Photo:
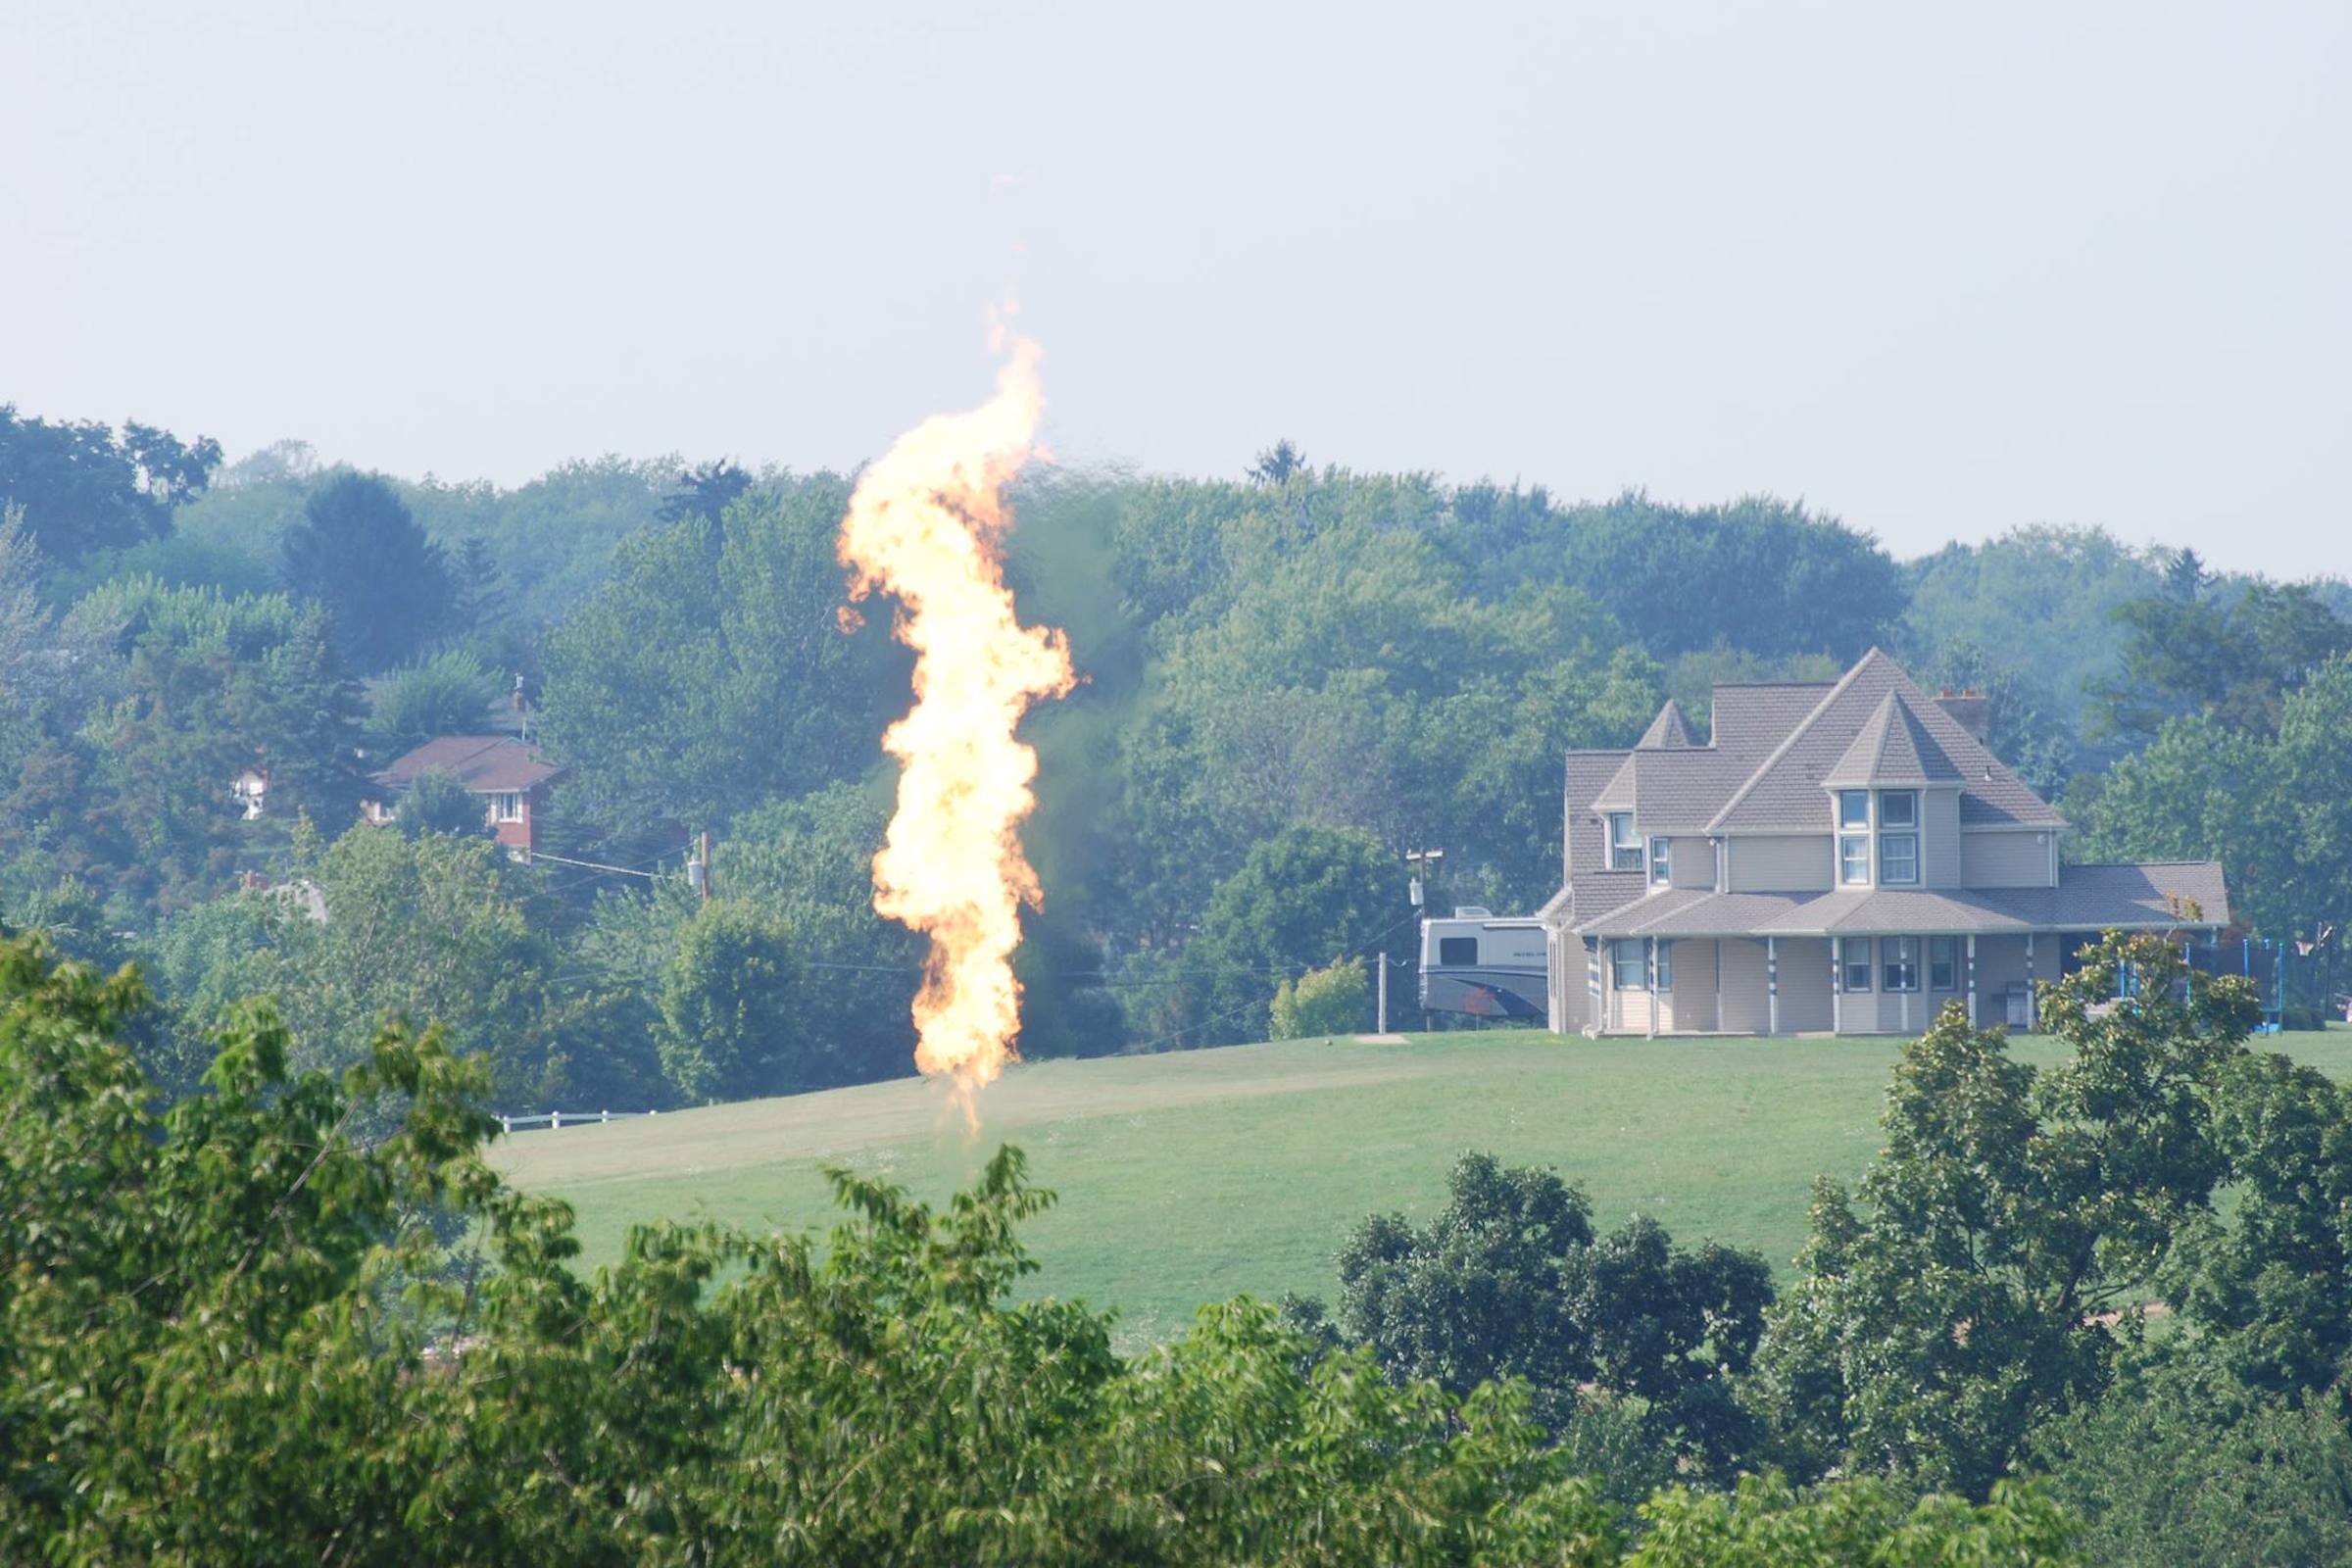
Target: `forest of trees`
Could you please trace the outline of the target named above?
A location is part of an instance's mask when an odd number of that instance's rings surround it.
[[[224,1000],[260,987],[285,998],[308,1062],[355,1060],[379,1010],[433,1017],[491,1055],[500,1096],[518,1104],[669,1105],[905,1073],[920,948],[871,913],[865,868],[887,818],[893,777],[877,738],[907,700],[907,662],[881,616],[846,631],[834,539],[850,480],[674,461],[575,463],[512,491],[327,469],[294,442],[223,466],[217,445],[141,426],[56,425],[7,410],[0,440],[0,922],[45,928],[72,954],[147,961],[168,1020],[151,1026],[160,1076],[182,1082]],[[1557,887],[1561,752],[1628,741],[1669,694],[1703,727],[1713,680],[1832,676],[1876,643],[1929,683],[1971,684],[1991,695],[1994,748],[2071,814],[2077,858],[2220,857],[2254,933],[2328,946],[2352,904],[2352,590],[2333,578],[2285,584],[2211,571],[2193,553],[2041,527],[1902,563],[1839,520],[1761,498],[1703,508],[1315,468],[1286,444],[1229,482],[1057,471],[1023,486],[1008,568],[1025,618],[1067,628],[1084,684],[1032,718],[1041,807],[1024,835],[1047,895],[1020,955],[1027,1055],[1094,1054],[1263,1038],[1284,983],[1348,960],[1404,960],[1415,940],[1400,853],[1445,848],[1431,901],[1528,910]],[[405,838],[358,830],[356,804],[383,763],[430,735],[510,726],[519,680],[542,747],[565,763],[541,847],[581,865],[509,862],[456,807],[418,803]],[[433,949],[346,975],[347,925]],[[711,904],[688,896],[682,855],[697,832],[715,836]],[[228,782],[248,766],[270,769],[267,813],[245,821]],[[1314,983],[1319,1020],[1359,995],[1342,968]]]

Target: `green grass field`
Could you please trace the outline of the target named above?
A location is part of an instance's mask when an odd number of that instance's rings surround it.
[[[829,1227],[832,1213],[820,1167],[835,1163],[889,1177],[935,1200],[968,1178],[1002,1142],[1017,1143],[1061,1202],[1027,1231],[1043,1268],[1029,1289],[1119,1307],[1130,1345],[1179,1332],[1200,1303],[1241,1293],[1332,1292],[1335,1247],[1363,1213],[1390,1208],[1424,1216],[1438,1204],[1444,1169],[1464,1149],[1553,1167],[1588,1193],[1604,1227],[1646,1211],[1686,1242],[1709,1237],[1758,1249],[1784,1268],[1801,1241],[1809,1185],[1818,1172],[1854,1178],[1878,1146],[1877,1120],[1897,1042],[1870,1040],[1589,1041],[1500,1030],[1417,1036],[1390,1046],[1313,1041],[1018,1066],[982,1095],[976,1135],[936,1083],[906,1080],[555,1132],[533,1131],[500,1143],[495,1156],[518,1183],[572,1202],[590,1265],[615,1256],[629,1225],[662,1216],[791,1229]],[[2352,1030],[2280,1037],[2277,1047],[2338,1077],[2352,1076]],[[2020,1040],[2021,1057],[2052,1060],[2048,1042]]]

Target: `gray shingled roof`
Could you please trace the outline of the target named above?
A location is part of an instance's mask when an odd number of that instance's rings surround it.
[[[1963,776],[1960,817],[1964,826],[2001,823],[2063,828],[2063,819],[1907,678],[1886,654],[1874,648],[1821,700],[1809,716],[1781,743],[1709,823],[1710,830],[1814,831],[1826,826],[1825,776],[1838,764],[1889,693],[1901,695],[1926,736],[1941,750]]]
[[[1753,759],[1706,749],[1637,751],[1630,759],[1639,825],[1644,833],[1702,833],[1728,798],[1752,771]]]
[[[1683,749],[1695,747],[1697,743],[1678,703],[1670,697],[1637,744],[1638,749]]]
[[[1592,804],[1594,810],[1604,812],[1636,809],[1638,772],[1635,754],[1627,754],[1616,771]]]
[[[1926,731],[1922,721],[1900,690],[1889,690],[1839,760],[1821,780],[1825,786],[1855,787],[1885,784],[1961,782],[1960,768]]]
[[[1599,918],[1640,899],[1649,890],[1644,873],[1603,871],[1578,876],[1573,883],[1574,897],[1568,915],[1579,925]]]
[[[1985,894],[2038,926],[2088,929],[2139,926],[2163,928],[2189,924],[2219,928],[2231,923],[2223,866],[2211,860],[2063,865],[2057,888],[2001,890]],[[2174,915],[2174,900],[2196,906],[2195,920]]]
[[[1802,721],[1835,687],[1832,682],[1776,682],[1772,683],[1719,683],[1712,688],[1712,730],[1710,744],[1722,752],[1758,759],[1772,751]]]
[[[1571,752],[1566,758],[1566,823],[1568,831],[1567,863],[1570,874],[1578,878],[1606,869],[1603,847],[1598,834],[1592,830],[1596,822],[1593,801],[1622,765],[1629,754],[1623,750],[1599,752]]]
[[[1616,936],[1815,936],[1827,934],[2021,934],[2031,931],[2129,929],[2219,928],[2230,920],[2221,865],[2207,861],[2066,866],[2059,887],[1992,890],[1853,889],[1815,895],[1662,893],[1589,911],[1583,906],[1580,879],[1576,929],[1582,934]],[[2196,917],[2175,912],[2175,899],[2196,904]]]

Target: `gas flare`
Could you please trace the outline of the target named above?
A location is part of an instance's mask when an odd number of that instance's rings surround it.
[[[893,633],[915,653],[912,709],[885,732],[883,746],[902,765],[896,811],[873,866],[875,910],[931,937],[924,982],[913,1004],[917,1065],[925,1074],[953,1074],[967,1116],[976,1121],[972,1096],[1013,1058],[1021,991],[1008,961],[1019,938],[1019,905],[1040,905],[1042,892],[1017,839],[1017,826],[1034,808],[1035,752],[1016,738],[1016,724],[1037,700],[1065,694],[1075,681],[1065,637],[1057,629],[1021,626],[1003,573],[1002,542],[1013,518],[1002,491],[1033,454],[1042,400],[1036,344],[1000,331],[997,347],[1007,353],[991,399],[972,411],[933,416],[900,438],[859,479],[843,524],[838,557],[852,572],[853,601],[879,590],[900,601]]]

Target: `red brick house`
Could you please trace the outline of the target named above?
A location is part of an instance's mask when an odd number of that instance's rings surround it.
[[[397,798],[424,772],[437,770],[452,775],[483,802],[486,821],[513,856],[527,861],[535,849],[535,820],[548,802],[551,783],[566,769],[546,760],[532,744],[512,735],[471,735],[435,738],[404,755],[373,776],[385,788],[385,799],[363,800],[363,817],[371,824],[382,825],[395,819]]]

